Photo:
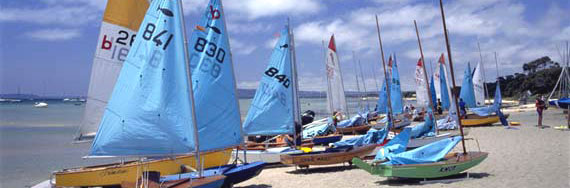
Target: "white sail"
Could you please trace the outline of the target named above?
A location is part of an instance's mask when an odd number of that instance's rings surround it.
[[[327,76],[328,90],[327,95],[328,109],[331,113],[335,111],[340,112],[347,114],[348,110],[345,97],[344,88],[340,66],[338,56],[336,50],[336,45],[334,39],[334,34],[330,40],[327,51],[326,56],[326,64]]]
[[[429,99],[426,86],[426,82],[423,70],[423,64],[421,60],[422,59],[419,59],[415,70],[415,77],[416,97],[417,105],[420,106],[424,106],[424,107],[428,106],[429,100],[428,102]]]
[[[478,63],[475,69],[475,71],[473,77],[473,86],[475,97],[476,104],[477,106],[481,106],[485,105],[485,100],[484,81],[482,65],[481,63]]]
[[[90,81],[85,109],[78,133],[74,140],[81,141],[92,140],[97,132],[104,111],[114,87],[121,68],[134,41],[136,33],[149,5],[148,0],[109,0],[104,13],[97,44],[91,72]]]
[[[439,63],[437,63],[437,64],[434,71],[433,75],[435,91],[436,91],[436,97],[437,99],[441,99],[441,89],[440,68],[441,64]],[[433,101],[436,102],[437,104],[437,101]]]

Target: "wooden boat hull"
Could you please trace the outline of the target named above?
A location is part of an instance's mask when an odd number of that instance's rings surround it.
[[[371,125],[360,125],[358,126],[349,127],[343,128],[336,127],[338,128],[336,128],[339,133],[344,134],[353,134],[364,133],[368,131],[371,127]]]
[[[371,152],[377,146],[374,144],[370,145],[364,146],[345,151],[331,152],[311,152],[307,153],[293,154],[281,155],[281,163],[301,166],[318,165],[323,165],[336,164],[346,162],[350,162],[352,158],[358,158],[363,157]]]
[[[461,122],[462,126],[467,127],[472,126],[476,126],[491,125],[500,121],[498,116],[496,115],[484,116],[480,116],[473,114],[469,114],[467,117],[467,119],[461,119]],[[505,118],[509,118],[509,114],[505,114]]]
[[[181,156],[171,159],[172,158],[147,161],[143,162],[133,161],[122,164],[117,163],[104,165],[83,167],[71,169],[66,169],[54,173],[56,186],[72,187],[73,186],[94,186],[119,185],[124,181],[134,181],[140,173],[140,167],[143,166],[149,171],[156,171],[163,175],[166,175],[182,173],[181,165],[189,165],[196,169],[195,158],[192,154],[187,156]],[[228,163],[231,156],[232,149],[230,148],[219,151],[206,152],[202,153],[203,164],[205,168],[224,165]]]
[[[397,165],[391,165],[377,164],[379,165],[370,164],[358,158],[355,158],[351,161],[358,167],[374,175],[378,175],[384,177],[414,178],[433,178],[444,177],[458,174],[477,165],[487,158],[488,153],[484,152],[468,152],[468,155],[459,155],[456,153],[448,154],[444,160],[440,162],[423,164]]]
[[[272,164],[273,163],[280,163],[281,161],[280,155],[285,154],[290,154],[303,153],[303,151],[299,150],[295,150],[289,147],[282,147],[280,148],[270,148],[266,150],[247,150],[244,156],[244,151],[242,150],[233,150],[232,155],[233,156],[235,156],[237,151],[237,155],[239,159],[246,159],[247,156],[247,162],[258,162],[258,161]]]

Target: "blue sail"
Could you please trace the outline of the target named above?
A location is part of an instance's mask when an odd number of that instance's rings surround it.
[[[230,49],[228,36],[225,25],[225,17],[220,0],[211,0],[202,14],[201,19],[193,31],[191,39],[189,43],[190,65],[192,70],[192,75],[197,121],[197,125],[199,134],[200,151],[206,151],[230,147],[242,143],[241,121],[237,98],[233,65]]]
[[[386,83],[384,80],[382,83],[381,89],[379,92],[379,98],[377,102],[377,107],[376,111],[379,113],[386,113],[388,112],[387,103]]]
[[[437,99],[435,87],[434,82],[434,78],[435,77],[431,76],[430,88],[429,88],[430,90],[432,101],[434,108],[438,109],[437,108]]]
[[[409,142],[412,129],[413,128],[407,127],[405,127],[403,131],[402,131],[387,143],[379,150],[374,159],[374,160],[379,161],[385,160],[387,156],[400,153],[405,151]]]
[[[497,85],[495,95],[495,99],[493,105],[489,106],[473,108],[470,109],[471,111],[480,116],[488,116],[495,112],[497,112],[497,114],[499,114],[501,106],[502,100],[499,81],[497,81]],[[501,120],[502,122],[504,121],[502,120]]]
[[[468,65],[465,70],[464,72],[464,76],[460,92],[460,97],[466,104],[468,108],[476,107],[476,103],[475,98],[473,86],[471,68],[470,70],[470,65],[468,62]]]
[[[128,55],[124,63],[104,114],[90,152],[90,156],[140,156],[182,154],[194,152],[195,146],[195,139],[191,116],[191,104],[185,57],[184,33],[178,1],[164,0],[156,0],[151,3]]]
[[[461,136],[457,136],[448,138],[434,142],[412,150],[392,155],[389,155],[386,157],[389,161],[382,164],[389,164],[393,165],[400,164],[413,164],[432,163],[437,162],[443,159],[447,153],[449,153],[457,144],[461,140]]]
[[[293,96],[292,73],[291,58],[289,49],[290,45],[289,29],[286,27],[281,30],[279,39],[275,45],[267,68],[264,72],[260,82],[259,86],[253,99],[244,123],[244,132],[248,135],[267,135],[290,134],[294,133]]]
[[[400,83],[400,79],[398,69],[396,57],[396,55],[394,55],[394,61],[393,65],[391,69],[391,74],[392,82],[390,87],[391,89],[390,93],[392,106],[393,114],[401,114],[403,111],[403,102]]]
[[[450,99],[448,91],[446,78],[445,74],[446,74],[443,63],[442,65],[441,63],[440,70],[440,75],[439,73],[440,81],[441,101],[442,107],[444,110],[448,110],[450,107]]]

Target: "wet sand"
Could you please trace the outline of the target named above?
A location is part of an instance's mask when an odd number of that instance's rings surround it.
[[[264,169],[260,175],[250,180],[236,185],[236,187],[305,187],[309,188],[322,187],[358,187],[401,186],[424,187],[570,187],[570,131],[555,130],[554,127],[566,124],[566,115],[561,110],[553,108],[546,110],[543,124],[548,127],[544,129],[536,128],[537,120],[536,112],[531,104],[528,108],[512,107],[503,111],[511,114],[509,121],[514,121],[522,123],[514,129],[506,129],[498,124],[491,126],[469,128],[470,134],[466,137],[478,139],[481,151],[490,152],[489,157],[480,164],[469,170],[471,179],[452,182],[420,184],[414,180],[390,180],[386,178],[372,175],[354,166],[350,167],[346,164],[342,165],[312,166],[307,170],[296,170],[293,166]],[[478,150],[477,145],[474,141],[467,141],[467,150]],[[461,151],[461,143],[454,150]]]

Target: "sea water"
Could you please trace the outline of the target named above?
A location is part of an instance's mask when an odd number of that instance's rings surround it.
[[[48,108],[35,108],[33,102],[7,103],[0,103],[0,188],[26,187],[50,178],[50,173],[60,169],[115,162],[118,159],[86,159],[82,158],[89,153],[90,143],[73,144],[73,138],[77,132],[83,114],[85,103],[63,102],[59,100],[44,101],[49,104]],[[315,120],[330,116],[326,107],[326,98],[302,98],[300,101],[301,113],[307,110],[313,110],[316,114]],[[348,98],[349,114],[353,114],[360,110],[358,98]],[[251,103],[251,99],[239,99],[242,118],[244,118]],[[360,102],[364,109],[368,105],[373,110],[377,99]]]

